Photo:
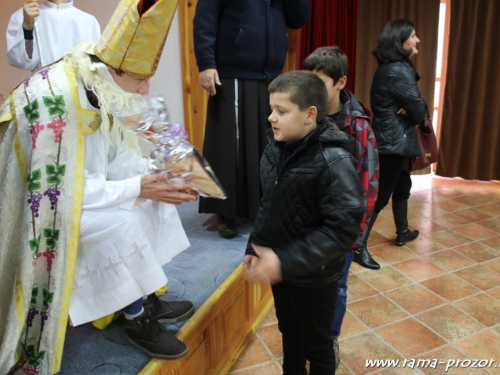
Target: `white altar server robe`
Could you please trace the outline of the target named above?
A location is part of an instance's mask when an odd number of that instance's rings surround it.
[[[45,66],[59,59],[69,52],[81,41],[96,42],[100,36],[100,27],[95,17],[74,7],[72,0],[63,3],[58,6],[46,0],[39,1],[40,15],[37,19]],[[35,70],[41,66],[39,51],[36,38],[28,41],[24,39],[23,26],[23,9],[21,8],[12,15],[7,28],[7,54],[10,65],[27,70]]]

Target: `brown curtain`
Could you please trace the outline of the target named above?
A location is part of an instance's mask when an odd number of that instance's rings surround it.
[[[436,174],[447,177],[461,177],[467,179],[490,180],[500,180],[500,50],[498,46],[499,34],[500,0],[452,0],[451,7],[449,52],[440,141],[440,151]]]
[[[404,18],[414,22],[416,33],[421,41],[418,47],[419,53],[412,60],[417,71],[421,76],[419,87],[421,93],[428,103],[432,113],[435,85],[438,31],[440,0],[358,0],[358,13],[356,75],[355,95],[361,101],[370,107],[370,89],[373,75],[377,66],[376,60],[371,53],[376,46],[376,41],[384,26],[388,21],[398,18]]]

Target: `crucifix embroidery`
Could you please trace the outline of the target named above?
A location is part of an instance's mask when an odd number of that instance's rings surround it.
[[[94,277],[98,275],[100,273],[96,270],[91,270],[89,266],[87,264],[85,267],[85,274],[79,277],[83,280],[88,279],[89,279],[90,285],[94,286],[96,283],[94,279]]]
[[[147,248],[147,245],[145,244],[141,247],[135,242],[131,244],[133,245],[134,250],[129,256],[129,258],[135,255],[139,255],[140,259],[144,261],[145,257],[143,253],[143,250]]]
[[[108,264],[108,265],[104,267],[105,271],[110,271],[110,270],[117,276],[120,274],[118,270],[117,271],[118,267],[123,263],[120,261],[113,263],[113,262],[110,256],[107,256]]]

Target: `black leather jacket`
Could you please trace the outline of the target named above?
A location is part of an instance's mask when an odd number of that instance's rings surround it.
[[[263,196],[253,229],[248,242],[246,254],[255,255],[250,245],[251,243],[272,248],[281,261],[283,279],[284,283],[308,287],[316,287],[337,281],[343,274],[344,260],[343,253],[349,249],[356,237],[364,210],[363,201],[363,189],[354,165],[354,160],[348,149],[354,148],[354,139],[338,129],[332,120],[324,118],[317,128],[306,136],[303,142],[298,148],[283,164],[279,172],[275,166],[281,165],[281,150],[275,145],[272,130],[268,132],[269,143],[261,159],[260,174]]]
[[[409,59],[379,65],[374,75],[371,88],[371,107],[374,116],[372,127],[376,137],[378,148],[380,154],[392,154],[406,156],[417,156],[421,155],[416,132],[416,125],[425,119],[427,104],[420,94],[417,84],[419,77]],[[408,115],[400,115],[396,112],[403,107]]]

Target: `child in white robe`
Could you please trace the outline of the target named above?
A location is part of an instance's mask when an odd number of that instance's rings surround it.
[[[7,28],[7,54],[10,65],[27,70],[34,70],[42,66],[42,61],[33,28],[34,21],[36,16],[39,36],[43,54],[43,65],[49,64],[57,60],[70,51],[81,41],[96,42],[100,36],[100,26],[95,17],[76,8],[72,0],[25,0],[23,7],[12,15]]]

